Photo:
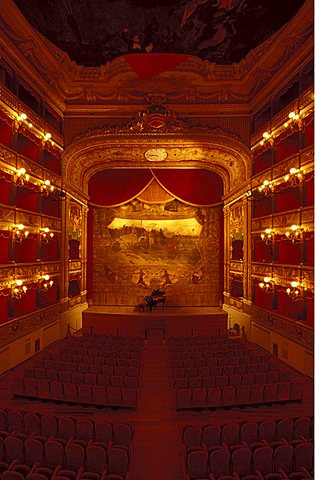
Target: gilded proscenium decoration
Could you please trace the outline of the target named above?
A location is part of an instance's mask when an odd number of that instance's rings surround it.
[[[144,154],[145,158],[149,161],[154,162],[158,161],[156,162],[162,161],[166,159],[168,155],[167,151],[163,148],[154,148],[147,150]]]

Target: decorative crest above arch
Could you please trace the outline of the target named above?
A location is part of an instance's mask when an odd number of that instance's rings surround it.
[[[231,189],[238,188],[250,177],[251,153],[247,146],[236,136],[219,128],[191,127],[181,121],[176,122],[176,129],[166,132],[164,127],[160,129],[149,127],[148,131],[134,131],[131,123],[124,127],[116,128],[96,128],[81,133],[69,146],[65,151],[63,157],[63,177],[69,186],[79,190],[87,195],[89,179],[96,173],[105,170],[116,168],[153,168],[152,162],[148,161],[144,153],[151,149],[162,149],[166,151],[167,155],[165,159],[154,165],[154,168],[194,168],[211,170],[220,175],[223,181],[224,194],[229,193]]]

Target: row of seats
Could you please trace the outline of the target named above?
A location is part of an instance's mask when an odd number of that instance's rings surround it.
[[[203,366],[207,365],[212,366],[240,366],[250,364],[254,364],[258,365],[263,364],[270,363],[270,357],[263,355],[247,356],[249,355],[239,356],[234,356],[219,358],[214,357],[209,352],[203,353],[199,352],[195,354],[190,353],[186,355],[184,354],[177,354],[172,356],[171,363],[172,368],[192,366]],[[273,360],[272,361],[273,364],[278,364],[280,363]]]
[[[224,355],[221,359],[220,357],[216,357],[210,352],[180,353],[174,353],[170,356],[171,364],[172,368],[174,363],[174,362],[182,360],[184,364],[178,365],[184,367],[188,364],[191,364],[191,361],[203,360],[207,361],[210,366],[214,366],[217,365],[221,366],[232,365],[245,365],[249,363],[254,363],[258,364],[265,363],[269,363],[272,357],[265,355],[248,355],[247,353],[243,355],[236,355],[235,356],[233,352],[229,352],[229,355]],[[277,363],[273,358],[271,363]]]
[[[212,356],[216,356],[221,357],[217,354],[224,352],[228,356],[230,351],[237,356],[250,355],[255,355],[260,354],[259,350],[251,345],[242,343],[243,344],[238,344],[234,342],[230,344],[220,345],[205,344],[186,346],[172,346],[168,348],[170,355],[182,354],[186,353],[191,354],[203,353],[201,354],[211,353]]]
[[[176,409],[204,409],[208,408],[241,407],[253,405],[266,404],[281,402],[300,401],[303,399],[303,388],[300,382],[294,381],[292,382],[286,382],[266,384],[259,384],[250,386],[244,385],[238,387],[228,386],[222,388],[218,387],[213,387],[207,388],[203,387],[182,389],[177,390],[176,395]]]
[[[282,440],[289,442],[293,440],[297,440],[302,437],[311,441],[313,438],[313,426],[314,416],[309,417],[297,417],[295,418],[283,417],[277,420],[270,419],[258,421],[253,420],[238,422],[233,421],[222,425],[216,424],[207,424],[203,426],[189,425],[182,429],[182,442],[187,450],[204,445],[209,449],[218,445],[226,445],[230,446],[237,445],[243,442],[250,444],[259,441],[265,441],[270,444]]]
[[[208,452],[206,448],[201,447],[188,452],[183,452],[184,470],[186,473],[185,479],[189,479],[194,480],[199,479],[214,478],[218,479],[222,476],[232,476],[235,472],[239,478],[244,478],[250,475],[256,475],[260,478],[267,478],[274,479],[278,477],[268,476],[273,473],[279,473],[279,478],[286,478],[294,472],[302,472],[305,474],[299,478],[312,478],[313,464],[313,445],[308,442],[298,444],[295,448],[286,442],[273,449],[269,445],[260,446],[252,451],[248,446],[240,446],[232,451],[226,446],[222,446],[212,451]]]
[[[110,386],[108,385],[117,386],[123,386],[137,388],[138,386],[138,376],[130,376],[126,374],[125,367],[118,367],[121,371],[114,375],[90,373],[84,373],[59,370],[31,369],[26,369],[25,368],[23,378],[46,379],[50,381],[57,381],[69,383],[74,383],[78,384],[82,383],[92,385],[99,385]],[[132,370],[139,370],[132,367]]]
[[[13,396],[32,398],[31,399],[37,398],[43,400],[51,400],[53,401],[80,404],[84,406],[89,405],[93,405],[103,407],[115,407],[136,409],[138,397],[137,388],[96,385],[80,384],[70,383],[55,381],[51,381],[43,379],[17,377],[13,380],[12,387]]]
[[[215,344],[222,344],[234,342],[235,340],[230,337],[227,333],[223,333],[225,334],[211,336],[207,335],[195,336],[180,336],[170,337],[168,340],[168,346],[193,345],[210,344],[214,345]],[[242,343],[237,341],[234,343]]]
[[[286,372],[270,372],[267,374],[262,372],[257,374],[247,373],[243,375],[237,375],[227,376],[223,375],[217,376],[195,376],[174,378],[174,382],[173,384],[176,389],[189,388],[206,387],[204,388],[217,387],[233,386],[235,387],[243,385],[248,385],[276,383],[287,381],[287,382],[291,380],[290,375]]]
[[[104,470],[99,473],[84,471],[83,467],[73,470],[65,469],[58,465],[53,468],[50,468],[46,466],[39,465],[36,463],[31,466],[20,464],[15,460],[9,463],[2,462],[0,473],[1,473],[1,480],[77,480],[131,480],[130,473],[128,471],[126,475],[111,474]]]
[[[93,363],[102,365],[106,363],[101,363],[100,357],[105,359],[109,357],[113,357],[119,359],[124,359],[126,360],[134,358],[141,359],[142,357],[142,352],[135,351],[131,351],[121,350],[123,351],[115,350],[109,350],[111,351],[101,350],[87,349],[86,354],[77,354],[57,352],[54,356],[54,360],[58,359],[62,361],[80,363],[85,362],[87,357],[89,358],[92,357],[94,361]]]
[[[174,379],[178,378],[198,376],[204,377],[207,376],[229,376],[247,374],[263,375],[270,374],[279,374],[280,371],[279,364],[274,364],[277,368],[267,368],[269,367],[273,367],[273,364],[263,363],[259,365],[254,364],[233,366],[219,367],[221,366],[204,366],[200,367],[192,366],[181,367],[177,367],[172,370],[172,376]],[[281,372],[281,375],[290,375],[286,372]]]
[[[90,441],[86,443],[70,438],[66,441],[53,437],[45,438],[37,436],[33,434],[26,438],[20,438],[18,433],[14,432],[3,439],[0,436],[0,462],[4,462],[8,465],[13,461],[17,462],[20,468],[14,470],[28,474],[31,465],[35,464],[44,466],[49,468],[53,468],[58,464],[62,468],[73,472],[81,467],[84,472],[93,472],[94,479],[100,479],[101,472],[105,471],[114,474],[125,476],[130,469],[130,457],[129,450],[121,446],[116,446],[111,443],[107,445],[97,442]],[[64,476],[68,476],[65,471]]]
[[[90,372],[95,373],[101,369],[101,373],[108,373],[102,371],[109,367],[134,367],[140,369],[141,367],[141,359],[133,358],[135,359],[129,359],[110,357],[106,358],[100,357],[96,357],[93,362],[67,362],[59,360],[46,360],[34,359],[32,364],[34,368],[56,369],[61,370],[77,371],[85,373]],[[96,361],[99,359],[100,361]]]
[[[58,416],[44,413],[40,413],[12,408],[0,408],[0,436],[3,438],[14,432],[19,432],[21,438],[23,433],[25,438],[32,434],[39,435],[47,438],[52,436],[53,437],[64,439],[72,438],[87,441],[91,440],[107,444],[110,442],[128,447],[132,443],[133,435],[133,429],[131,424],[127,423],[114,423],[107,421],[103,417],[97,418],[76,417],[63,415]]]
[[[95,351],[94,354],[89,354],[86,356],[72,356],[71,362],[69,358],[65,359],[65,354],[57,354],[50,353],[50,358],[47,358],[47,355],[43,355],[38,359],[45,362],[49,361],[76,364],[86,363],[90,365],[92,364],[99,365],[127,365],[134,360],[136,360],[141,363],[142,358],[142,354],[138,352],[131,352],[131,354],[126,355],[119,352],[112,352],[106,355],[101,353],[99,355],[95,355]],[[47,364],[44,362],[45,369]]]
[[[133,336],[129,335],[125,336],[119,335],[110,335],[106,334],[102,335],[96,335],[93,334],[89,335],[85,335],[78,337],[67,337],[67,344],[74,346],[78,344],[109,344],[113,345],[114,344],[137,345],[144,346],[144,341],[142,337],[138,336]]]

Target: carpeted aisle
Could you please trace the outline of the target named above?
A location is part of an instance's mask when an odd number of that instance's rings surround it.
[[[149,335],[144,352],[142,380],[140,391],[138,414],[139,421],[133,422],[135,430],[133,457],[132,480],[178,480],[182,479],[180,456],[180,431],[175,421],[174,393],[170,383],[170,371],[167,348],[159,336],[159,332],[152,331]]]

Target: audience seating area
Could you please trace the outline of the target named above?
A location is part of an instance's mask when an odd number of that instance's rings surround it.
[[[303,397],[303,388],[300,382],[292,380],[287,371],[281,371],[279,362],[269,354],[264,354],[252,345],[235,338],[233,339],[227,336],[205,337],[183,337],[171,339],[168,343],[172,373],[172,382],[176,392],[176,409],[215,409],[220,408],[243,407],[251,405],[270,404],[280,402],[301,401]]]
[[[207,479],[216,480],[296,480],[312,478],[314,474],[313,463],[314,459],[313,430],[313,417],[306,417],[290,418],[284,417],[276,421],[272,420],[232,422],[223,425],[209,424],[201,427],[190,425],[183,428],[182,433],[183,467],[183,480],[203,480]]]
[[[76,403],[84,405],[93,405],[101,407],[126,408],[136,409],[137,405],[144,341],[137,337],[107,336],[88,336],[90,337],[68,338],[63,346],[50,352],[44,352],[33,361],[33,366],[24,369],[24,374],[14,379],[12,386],[12,394],[17,397],[38,398],[45,401],[51,400],[57,402]]]
[[[81,478],[92,480],[128,480],[130,476],[130,467],[133,433],[132,425],[125,423],[114,424],[103,419],[95,420],[84,418],[75,418],[68,416],[60,416],[3,408],[0,412],[0,478],[7,480],[41,480],[62,479],[77,480]]]

